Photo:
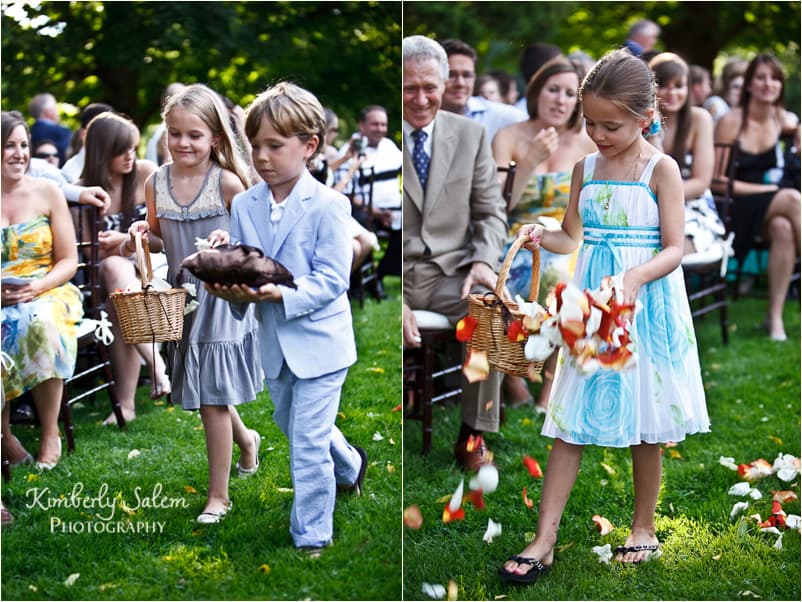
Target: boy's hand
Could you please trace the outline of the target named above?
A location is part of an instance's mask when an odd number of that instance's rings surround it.
[[[280,288],[274,284],[268,283],[258,289],[254,289],[245,285],[239,285],[237,284],[229,286],[218,284],[213,284],[205,283],[204,286],[209,293],[233,303],[263,302],[263,301],[279,303],[282,301],[282,293]]]

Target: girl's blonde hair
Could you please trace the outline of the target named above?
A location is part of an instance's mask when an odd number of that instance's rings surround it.
[[[326,121],[324,109],[318,99],[310,92],[290,82],[280,82],[262,92],[247,109],[245,124],[245,134],[252,141],[258,133],[263,118],[267,118],[279,134],[286,138],[296,136],[304,142],[310,140],[313,136],[317,137],[318,149],[324,143],[326,130]]]
[[[583,81],[579,91],[580,103],[585,93],[590,93],[610,101],[619,108],[639,119],[647,119],[649,109],[656,109],[656,87],[654,75],[645,62],[632,54],[626,49],[619,49],[609,53],[596,62]]]
[[[231,127],[228,112],[220,96],[210,88],[202,84],[191,84],[169,97],[165,104],[162,115],[165,120],[174,107],[182,107],[201,119],[219,141],[218,145],[212,147],[210,158],[224,169],[229,170],[236,174],[246,188],[251,187],[250,171],[240,154],[236,142],[236,137]]]

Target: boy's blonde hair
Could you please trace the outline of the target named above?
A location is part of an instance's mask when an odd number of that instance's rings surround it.
[[[249,169],[239,152],[236,142],[236,136],[231,126],[228,112],[219,94],[210,88],[202,84],[191,84],[169,97],[166,102],[161,116],[165,119],[176,106],[184,108],[201,119],[219,141],[218,145],[212,148],[210,158],[224,169],[228,169],[236,174],[247,189],[252,185]]]
[[[247,109],[245,123],[245,133],[249,140],[253,140],[258,133],[263,118],[267,118],[281,136],[288,138],[296,136],[304,142],[316,136],[319,150],[325,139],[326,125],[325,112],[319,100],[308,90],[289,82],[280,82],[262,92]]]

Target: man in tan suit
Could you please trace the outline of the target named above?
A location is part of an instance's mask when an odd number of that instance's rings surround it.
[[[422,36],[411,36],[403,39],[403,127],[404,139],[403,162],[403,330],[405,346],[416,347],[420,342],[420,334],[412,310],[417,309],[433,311],[446,315],[453,324],[467,314],[468,293],[494,289],[506,237],[506,214],[494,163],[484,126],[470,119],[440,110],[448,69],[447,57],[440,43]],[[469,454],[464,446],[470,434],[499,431],[500,374],[492,371],[488,380],[470,385],[463,378],[462,423],[455,449],[456,458],[464,468],[475,469],[488,450],[480,448]]]

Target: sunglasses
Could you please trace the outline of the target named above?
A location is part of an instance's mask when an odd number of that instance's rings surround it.
[[[36,158],[43,159],[55,158],[59,156],[57,152],[45,153],[47,152],[38,152],[34,154],[35,159]]]

